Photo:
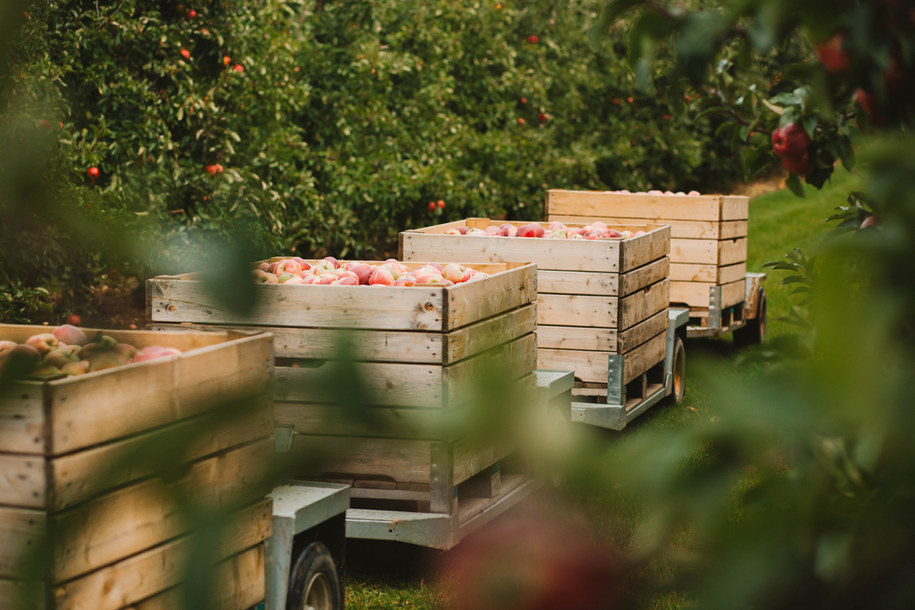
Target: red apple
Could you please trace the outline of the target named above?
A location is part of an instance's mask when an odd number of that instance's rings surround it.
[[[54,329],[52,333],[60,342],[69,345],[84,345],[88,342],[88,338],[82,330],[70,324],[64,324]]]
[[[26,340],[25,344],[34,347],[42,355],[46,354],[52,350],[58,347],[60,343],[57,337],[51,333],[38,333],[40,334],[33,335]]]
[[[828,40],[816,45],[816,51],[821,63],[828,72],[835,73],[839,73],[845,71],[850,66],[850,60],[847,52],[844,48],[845,44],[845,32],[838,32]]]
[[[394,284],[395,279],[389,270],[379,267],[373,271],[369,279],[369,285],[381,285],[390,286]]]
[[[99,169],[97,167],[93,166],[87,169],[87,176],[93,181],[99,177],[100,173]]]
[[[772,145],[773,151],[781,157],[799,158],[806,154],[810,139],[804,128],[797,124],[792,123],[774,130],[772,137]]]

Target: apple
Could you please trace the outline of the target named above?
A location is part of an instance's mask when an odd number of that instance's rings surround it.
[[[443,277],[453,282],[460,282],[464,275],[463,268],[462,270],[461,266],[455,263],[448,263],[443,270]]]
[[[60,372],[68,376],[76,376],[86,374],[90,372],[90,364],[88,360],[81,360],[73,362],[68,362],[60,368]]]
[[[449,235],[462,235],[461,231],[456,228],[452,228],[447,230],[444,234]]]
[[[86,355],[84,359],[88,361],[90,372],[94,372],[108,369],[120,366],[124,364],[116,353],[107,349],[103,349]]]
[[[116,355],[121,364],[126,364],[132,361],[137,352],[137,348],[129,344],[123,343],[118,343],[110,349]]]
[[[784,159],[786,157],[798,159],[807,153],[810,139],[803,127],[795,123],[791,123],[787,125],[779,128],[774,131],[771,138],[772,148],[775,153]]]
[[[860,225],[860,229],[864,229],[870,227],[874,227],[879,226],[880,222],[878,217],[872,213],[864,219]]]
[[[475,227],[467,230],[466,235],[486,235],[486,233],[481,229]]]
[[[7,340],[0,340],[0,357],[12,348],[18,344],[13,341]]]
[[[503,236],[502,230],[498,227],[494,225],[491,225],[483,229],[483,230],[486,235],[493,236]]]
[[[355,286],[360,284],[359,279],[354,275],[345,275],[340,277],[332,282],[331,281],[331,285],[350,285]]]
[[[136,353],[136,354],[132,360],[133,363],[141,362],[174,356],[181,354],[181,351],[175,348],[159,346],[146,346]]]
[[[42,365],[49,365],[61,368],[71,362],[75,362],[79,360],[78,356],[69,350],[61,349],[56,349],[45,354],[42,360]]]
[[[383,285],[390,286],[394,284],[395,279],[389,270],[379,267],[374,270],[371,275],[369,281],[369,285]]]
[[[369,264],[361,262],[347,264],[347,270],[356,275],[360,285],[364,285],[368,284],[373,269]]]
[[[782,166],[789,172],[800,175],[806,175],[811,171],[812,167],[809,158],[808,153],[804,152],[800,157],[783,156],[781,159]]]
[[[329,256],[323,259],[323,260],[331,263],[335,269],[337,269],[341,267],[341,265],[335,257]]]
[[[403,275],[394,282],[393,286],[415,286],[417,282],[413,276],[409,275]]]
[[[280,276],[283,274],[300,274],[304,271],[301,265],[296,261],[292,259],[285,259],[277,262],[272,272]]]
[[[461,226],[457,228],[458,230],[462,235],[467,233],[469,229],[465,226]]]
[[[43,355],[58,347],[60,343],[59,339],[52,333],[39,333],[28,338],[25,343],[35,348],[42,355]]]

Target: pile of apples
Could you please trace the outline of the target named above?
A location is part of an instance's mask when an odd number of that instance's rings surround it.
[[[500,225],[491,225],[482,229],[462,226],[446,230],[444,234],[476,235],[514,237],[547,238],[556,239],[584,239],[588,240],[611,239],[626,239],[645,234],[644,230],[631,231],[627,230],[619,231],[610,228],[600,220],[581,227],[569,227],[558,221],[551,221],[545,226],[537,222],[530,223],[518,226],[508,223]]]
[[[181,354],[180,350],[171,347],[149,346],[139,349],[131,345],[119,342],[112,337],[99,332],[91,338],[81,329],[68,323],[55,328],[50,332],[34,334],[23,343],[0,339],[0,372],[5,372],[9,366],[16,369],[18,376],[48,377],[81,375],[128,364],[156,359]]]
[[[344,285],[353,286],[363,285],[374,286],[399,286],[452,285],[486,277],[487,273],[454,263],[443,264],[437,263],[429,263],[417,269],[412,270],[395,259],[387,259],[384,263],[372,264],[364,262],[349,262],[339,261],[333,257],[327,257],[322,260],[310,262],[298,257],[293,257],[270,262],[261,262],[254,272],[256,281],[262,283]]]

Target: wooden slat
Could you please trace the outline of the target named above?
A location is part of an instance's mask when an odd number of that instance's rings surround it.
[[[0,577],[22,578],[23,577],[34,578],[39,575],[28,573],[24,562],[26,558],[36,559],[30,555],[35,553],[44,540],[46,531],[46,515],[44,511],[30,509],[6,507],[0,507],[0,555]]]
[[[662,310],[639,323],[619,333],[618,350],[614,353],[625,353],[642,344],[659,334],[667,331],[669,323],[668,309],[665,306]]]
[[[655,365],[664,360],[666,353],[666,331],[659,334],[624,354],[624,383],[628,383],[651,368]]]
[[[28,508],[45,508],[48,496],[48,483],[44,460],[41,456],[0,454],[0,505]]]
[[[748,220],[734,220],[732,221],[724,221],[720,223],[720,232],[719,239],[733,239],[741,237],[746,237],[748,234]]]
[[[584,326],[594,327],[617,328],[618,301],[617,297],[609,297],[578,295],[564,295],[541,294],[537,302],[538,325]]]
[[[686,282],[702,282],[717,283],[719,268],[717,264],[677,263],[671,263],[670,275],[671,281]]]
[[[444,334],[445,346],[445,353],[444,364],[451,364],[493,348],[531,332],[536,328],[536,305],[532,303],[519,308],[448,333]],[[385,358],[389,352],[385,351]]]
[[[210,599],[219,610],[245,610],[256,606],[265,599],[265,557],[264,546],[260,544],[226,560],[217,567],[216,587]],[[124,610],[174,610],[181,607],[183,601],[182,597],[181,584],[179,586],[132,605]]]
[[[430,476],[431,442],[422,440],[320,436],[314,435],[296,435],[293,440],[292,452],[299,460],[293,470],[293,476],[317,476],[331,473],[353,475],[357,478],[376,477],[387,477],[398,482],[427,484],[431,483]]]
[[[714,221],[691,220],[653,219],[649,222],[671,225],[671,238],[714,239],[722,238],[722,223]],[[558,221],[567,224],[588,224],[596,221],[600,221],[615,229],[619,227],[644,225],[648,220],[644,217],[635,217],[627,218],[616,215],[592,216],[570,213],[568,214],[549,214],[548,221]]]
[[[464,438],[454,443],[453,452],[453,484],[458,485],[496,463],[512,453],[515,448],[511,442],[502,435],[488,435]]]
[[[44,394],[44,384],[29,381],[13,383],[0,394],[0,451],[41,455],[45,453],[48,432],[46,423],[43,398]]]
[[[580,240],[510,237],[475,235],[441,235],[418,232],[404,232],[401,240],[403,249],[401,256],[405,260],[432,260],[476,262],[533,262],[538,268],[586,271],[619,271],[619,250],[620,240]]]
[[[56,581],[67,580],[145,550],[183,533],[186,526],[180,507],[170,501],[169,490],[161,479],[152,479],[116,491],[73,509],[54,515],[51,520],[55,537],[54,554],[54,573]],[[180,482],[180,487],[196,505],[215,509],[250,498],[257,498],[267,491],[265,477],[272,452],[272,438],[253,443],[195,463]]]
[[[643,266],[624,273],[620,275],[620,295],[626,296],[668,277],[670,273],[670,259],[666,255]]]
[[[746,278],[746,262],[744,261],[739,263],[731,265],[720,267],[718,271],[718,284],[727,284],[739,281],[743,282]]]
[[[747,256],[747,238],[741,238],[733,240],[723,240],[719,242],[720,246],[718,264],[723,266],[738,263],[746,260]]]
[[[722,220],[743,220],[748,219],[749,198],[745,196],[722,196],[721,217]]]
[[[274,407],[277,425],[292,425],[297,433],[321,435],[421,439],[434,440],[443,438],[444,412],[440,410],[387,407],[363,407],[305,403],[297,402],[277,402]]]
[[[448,287],[445,292],[445,303],[443,327],[445,331],[451,331],[516,308],[523,307],[536,301],[537,293],[537,282],[536,267],[532,265],[523,265],[483,279],[463,283]]]
[[[684,304],[693,307],[707,309],[710,305],[710,289],[717,284],[711,283],[687,282],[671,282],[670,295],[670,302]],[[744,301],[745,297],[745,280],[739,280],[722,286],[722,302],[721,307],[729,307]]]
[[[537,329],[537,340],[538,348],[572,349],[581,350],[601,350],[617,354],[618,333],[616,329],[593,327],[581,327],[541,325]]]
[[[251,406],[242,413],[222,413],[217,410],[210,415],[180,422],[172,426],[67,455],[51,460],[49,464],[52,489],[48,506],[53,510],[59,510],[86,500],[103,491],[151,474],[151,465],[134,460],[125,463],[123,457],[134,453],[144,446],[158,441],[171,442],[170,438],[179,438],[193,430],[195,440],[181,459],[192,461],[262,438],[271,437],[273,433],[272,396],[265,394],[253,400]]]
[[[354,365],[359,379],[373,405],[382,405],[435,408],[443,406],[445,397],[443,392],[442,375],[443,367],[439,365],[374,362],[361,362]],[[336,394],[324,393],[324,380],[328,375],[327,370],[334,364],[329,362],[315,368],[276,367],[276,399],[282,401],[309,402],[334,402],[349,395],[343,390]]]
[[[629,271],[647,264],[658,259],[669,255],[671,250],[670,227],[665,225],[641,235],[621,241],[620,272]]]
[[[10,580],[0,578],[0,608],[15,610],[45,610],[47,606],[45,602],[45,587],[42,582]]]
[[[536,368],[536,334],[530,333],[501,346],[497,349],[447,367],[444,372],[445,387],[450,405],[462,404],[466,402],[484,375],[498,375],[505,380],[514,380],[527,375]]]
[[[122,330],[81,327],[90,339],[98,333],[108,335],[120,342],[127,343],[136,347],[144,347],[154,345],[172,347],[185,351],[203,348],[239,338],[238,333],[219,333],[187,332],[180,335],[166,336],[161,333],[141,330]],[[12,340],[18,342],[24,342],[34,334],[50,332],[54,327],[41,325],[0,324],[0,339]]]
[[[445,288],[357,286],[261,284],[256,286],[259,299],[255,312],[246,318],[222,308],[198,280],[158,277],[147,281],[150,320],[154,323],[192,322],[202,324],[247,324],[313,327],[329,327],[398,330],[442,330]]]
[[[670,219],[679,220],[705,220],[714,221],[721,220],[721,195],[707,195],[693,196],[630,194],[592,191],[573,191],[557,189],[549,189],[546,198],[546,212],[548,219],[555,215],[579,215],[591,217],[611,217],[642,218],[654,220]]]
[[[225,327],[240,330],[261,332],[267,330],[274,336],[274,353],[277,358],[305,358],[331,359],[338,357],[341,343],[344,339],[355,347],[357,355],[371,355],[384,351],[387,361],[410,363],[442,363],[443,353],[443,334],[439,332],[372,330],[353,329],[345,330],[330,328],[301,328],[278,326],[232,326]],[[211,329],[215,326],[184,323],[180,324],[152,324],[153,330],[172,331],[182,331],[188,329]]]
[[[538,270],[538,293],[541,295],[549,293],[554,294],[573,294],[603,296],[618,296],[620,273],[604,272],[586,272]]]
[[[722,307],[730,307],[745,301],[746,297],[746,284],[745,280],[740,280],[722,286]]]
[[[97,610],[116,610],[135,603],[167,590],[181,582],[184,575],[184,561],[193,543],[188,537],[182,537],[55,587],[54,592],[55,609],[60,610],[80,610],[88,607]],[[244,570],[247,582],[239,585],[259,587],[258,580],[263,580],[262,569],[264,561],[262,541],[271,534],[270,520],[237,518],[235,522],[248,531],[244,534],[231,534],[214,552],[214,558],[236,556],[242,551],[253,553],[254,561],[244,561],[250,567]],[[230,560],[223,575],[236,573],[235,562]],[[217,582],[233,583],[234,578],[217,578]],[[247,548],[235,548],[236,544],[247,544]],[[240,578],[241,571],[235,577]]]
[[[670,257],[672,263],[687,263],[713,265],[717,265],[719,257],[719,246],[720,242],[717,240],[671,239],[671,246]]]
[[[650,317],[660,311],[667,309],[669,302],[669,280],[665,279],[621,299],[619,307],[619,328],[626,329]]]
[[[244,346],[234,342],[206,347],[168,359],[148,361],[48,383],[50,412],[53,423],[49,453],[56,455],[112,440],[195,415],[218,405],[218,401],[225,401],[264,391],[269,387],[272,341],[267,334],[243,339]]]

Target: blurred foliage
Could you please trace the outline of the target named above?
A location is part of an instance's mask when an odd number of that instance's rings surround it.
[[[78,308],[85,319],[105,317],[94,296],[104,286],[125,291],[119,277],[181,272],[210,265],[220,257],[210,246],[214,239],[234,243],[239,226],[254,259],[277,254],[374,258],[394,253],[399,230],[470,216],[540,217],[546,187],[702,190],[724,189],[741,175],[729,151],[714,134],[721,122],[716,116],[685,116],[683,100],[665,89],[663,78],[651,92],[640,91],[626,64],[623,30],[614,31],[600,47],[590,46],[587,33],[602,7],[600,0],[430,3],[387,0],[336,3],[271,0],[249,3],[203,0],[198,4],[133,0],[107,2],[10,0],[3,24],[13,51],[0,75],[3,153],[0,198],[5,255],[0,266],[1,317],[13,319],[19,310],[48,319]],[[44,287],[50,294],[16,293],[17,283],[28,289]],[[446,206],[430,212],[427,202],[442,200]]]
[[[699,382],[715,385],[710,416],[687,428],[659,429],[621,439],[621,455],[604,492],[640,499],[634,526],[636,557],[668,566],[668,581],[653,585],[685,593],[695,608],[909,608],[915,605],[915,589],[909,577],[915,564],[913,452],[913,313],[915,309],[915,144],[910,133],[915,106],[909,93],[915,73],[915,17],[911,3],[892,0],[820,2],[747,1],[686,11],[672,3],[620,0],[608,3],[595,33],[597,39],[622,14],[630,23],[630,57],[644,87],[660,78],[644,65],[651,52],[674,54],[677,66],[664,72],[665,80],[710,91],[701,111],[725,118],[720,132],[734,134],[751,173],[759,160],[776,158],[768,135],[785,124],[801,124],[811,140],[805,152],[813,161],[811,171],[788,181],[793,190],[802,194],[800,178],[819,188],[830,178],[837,161],[861,173],[863,187],[835,203],[834,231],[809,254],[796,249],[772,265],[795,292],[797,337],[749,378],[734,379],[718,370]],[[778,81],[761,87],[752,66],[793,56],[799,61],[782,65]]]

